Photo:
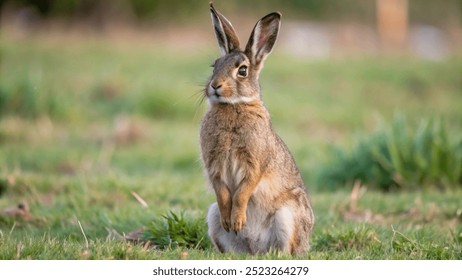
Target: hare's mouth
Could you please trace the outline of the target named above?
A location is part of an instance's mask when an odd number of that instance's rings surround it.
[[[215,92],[211,94],[207,94],[208,99],[210,103],[214,104],[219,103],[226,103],[225,100],[226,98],[222,96],[221,96]]]

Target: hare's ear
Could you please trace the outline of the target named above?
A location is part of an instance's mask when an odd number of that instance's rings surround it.
[[[280,25],[281,14],[276,12],[267,15],[257,22],[251,34],[245,50],[246,54],[254,65],[258,65],[264,61],[266,57],[270,54],[273,47],[277,38]]]
[[[221,54],[224,55],[233,51],[234,50],[239,49],[239,44],[240,46],[239,40],[233,27],[229,20],[228,21],[225,17],[215,10],[212,3],[210,3],[211,16],[215,32],[216,37],[221,51]]]

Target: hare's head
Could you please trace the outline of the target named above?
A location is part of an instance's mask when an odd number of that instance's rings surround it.
[[[247,103],[260,99],[260,89],[258,81],[260,71],[263,67],[264,60],[271,51],[276,40],[279,31],[281,14],[277,13],[272,13],[267,15],[258,21],[251,34],[245,50],[241,50],[239,40],[231,23],[210,4],[211,15],[216,36],[221,52],[221,57],[216,60],[213,65],[213,73],[206,87],[205,92],[208,99],[211,104],[220,103]]]

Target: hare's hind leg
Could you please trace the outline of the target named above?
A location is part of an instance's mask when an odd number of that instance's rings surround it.
[[[224,230],[221,224],[221,220],[219,208],[217,203],[213,203],[210,207],[208,211],[207,219],[208,229],[208,233],[213,243],[218,250],[222,253],[231,251],[234,252],[251,253],[250,249],[247,243],[237,234],[232,231],[228,232]]]
[[[272,242],[271,246],[280,251],[287,253],[291,253],[291,242],[292,236],[294,232],[294,218],[292,210],[288,205],[277,210],[274,215],[274,218],[272,227],[273,231]]]
[[[273,229],[274,234],[273,238],[273,246],[278,250],[286,253],[295,254],[300,254],[306,252],[308,248],[308,237],[303,227],[303,222],[300,218],[300,212],[297,212],[297,210],[289,206],[285,206],[276,211],[274,218]]]

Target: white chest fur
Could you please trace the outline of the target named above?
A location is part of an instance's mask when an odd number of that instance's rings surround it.
[[[233,152],[229,152],[222,158],[221,162],[217,162],[216,171],[222,181],[227,185],[231,192],[233,192],[237,189],[244,178],[245,174],[244,173],[245,168],[242,163]]]

